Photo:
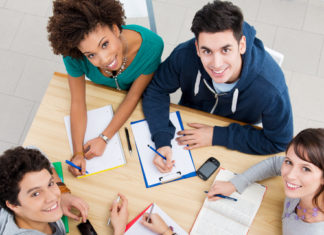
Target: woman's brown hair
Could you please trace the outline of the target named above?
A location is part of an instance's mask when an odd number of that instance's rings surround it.
[[[81,41],[98,26],[98,24],[112,28],[115,23],[121,31],[122,30],[121,26],[125,24],[125,16],[124,11],[120,2],[116,0],[55,0],[53,3],[53,15],[49,19],[47,30],[49,34],[48,38],[55,54],[59,54],[65,56],[70,56],[74,58],[81,58],[83,54],[79,51],[78,47]]]
[[[288,150],[292,146],[295,153],[299,158],[312,164],[318,167],[322,172],[322,177],[324,181],[324,128],[313,129],[315,128],[310,128],[302,131],[291,141],[287,147],[286,154]],[[315,195],[313,199],[314,204],[323,212],[323,208],[319,208],[319,200],[320,196],[324,191],[324,184],[322,184]]]

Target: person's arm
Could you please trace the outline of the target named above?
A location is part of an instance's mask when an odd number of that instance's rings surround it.
[[[157,234],[166,235],[172,235],[173,233],[172,229],[168,226],[165,222],[158,214],[154,213],[149,216],[148,212],[147,214],[146,212],[143,216],[142,220],[140,222],[142,225],[146,227],[152,231]]]
[[[222,194],[228,196],[236,190],[237,192],[241,193],[251,184],[257,181],[260,181],[272,177],[281,175],[281,167],[285,157],[275,156],[277,157],[270,157],[249,168],[249,169],[242,173],[237,175],[228,182],[222,181],[215,181],[207,195],[209,199],[215,200],[220,199],[212,196],[215,194]]]
[[[134,81],[132,85],[125,98],[119,106],[113,118],[107,127],[103,132],[103,135],[107,136],[110,140],[114,135],[118,131],[131,115],[139,101],[145,89],[150,82],[153,76],[153,74],[146,75],[142,74]],[[89,149],[85,154],[85,158],[89,159],[102,154],[106,146],[105,140],[104,142],[99,136],[89,141],[84,145],[84,149]]]
[[[65,215],[77,221],[81,220],[80,219],[80,217],[84,223],[87,219],[89,206],[88,205],[84,200],[71,194],[71,192],[66,185],[62,182],[57,173],[54,167],[50,169],[52,169],[54,181],[59,187],[61,192],[61,207],[64,215]],[[80,213],[79,215],[76,215],[70,211],[73,207],[77,209]]]
[[[292,110],[287,89],[283,94],[273,94],[272,101],[265,110],[262,115],[262,119],[263,129],[257,129],[249,125],[241,125],[234,123],[226,127],[215,126],[213,132],[213,145],[217,145],[226,146],[227,148],[250,154],[271,154],[280,152],[285,150],[286,147],[293,136],[293,125]]]
[[[85,74],[80,77],[73,77],[68,74],[69,88],[70,86],[71,102],[70,113],[71,129],[73,149],[74,154],[71,160],[74,164],[82,168],[81,172],[77,169],[71,166],[68,167],[69,171],[75,176],[81,175],[85,174],[86,166],[86,162],[84,158],[83,152],[84,152],[83,144],[87,121],[86,95],[85,92],[86,88],[85,83]]]
[[[114,231],[114,235],[123,235],[125,231],[128,220],[128,202],[127,198],[123,195],[119,193],[118,195],[119,195],[121,200],[118,202],[115,200],[112,205],[110,209],[111,213],[110,217],[112,226],[113,226]]]

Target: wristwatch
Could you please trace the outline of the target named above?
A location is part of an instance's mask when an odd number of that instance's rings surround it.
[[[101,133],[99,136],[101,138],[105,141],[106,144],[108,144],[109,140],[109,138]]]

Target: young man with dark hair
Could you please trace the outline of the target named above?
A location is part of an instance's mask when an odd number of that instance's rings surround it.
[[[58,235],[65,234],[65,227],[60,219],[63,214],[77,220],[81,217],[85,223],[89,206],[83,200],[70,194],[70,190],[61,181],[49,161],[41,152],[36,149],[30,149],[21,147],[17,147],[6,151],[0,158],[0,234],[6,235],[23,234],[53,234]],[[71,207],[74,207],[80,211],[80,216],[70,213]]]
[[[265,50],[262,42],[257,38],[255,29],[244,21],[241,11],[238,7],[229,2],[215,1],[206,5],[195,14],[191,29],[196,38],[183,43],[176,47],[169,57],[162,63],[156,72],[152,81],[144,93],[143,102],[143,109],[156,147],[167,159],[166,163],[159,156],[155,156],[154,163],[161,172],[169,172],[173,167],[171,144],[175,129],[169,119],[169,109],[170,99],[169,94],[181,87],[182,95],[179,104],[250,124],[262,123],[264,129],[257,129],[249,125],[241,125],[233,123],[225,127],[207,125],[195,123],[187,124],[194,129],[179,131],[177,140],[180,145],[187,145],[185,149],[192,149],[205,146],[218,145],[250,154],[270,154],[283,151],[293,136],[293,128],[292,111],[288,91],[282,71],[273,59]]]

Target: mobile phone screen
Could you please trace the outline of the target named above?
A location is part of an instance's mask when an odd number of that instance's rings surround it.
[[[199,169],[200,173],[201,173],[207,178],[219,167],[212,162],[210,161],[208,161]]]

